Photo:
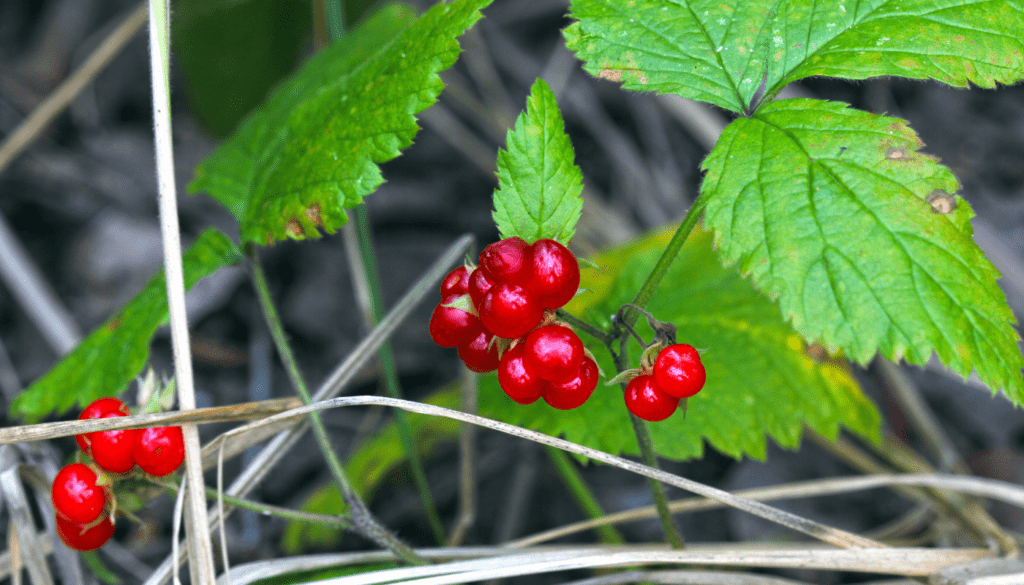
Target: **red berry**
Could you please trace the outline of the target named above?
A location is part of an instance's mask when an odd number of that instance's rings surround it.
[[[61,540],[70,548],[81,551],[89,551],[97,549],[106,543],[114,533],[114,525],[109,516],[105,515],[94,525],[89,528],[89,523],[77,523],[69,521],[58,514],[56,518],[56,531]]]
[[[552,407],[564,410],[569,410],[579,407],[589,399],[597,385],[599,377],[599,370],[594,360],[585,356],[574,379],[559,384],[548,382],[542,392],[542,397]]]
[[[641,419],[654,422],[664,420],[673,414],[678,407],[679,399],[664,392],[656,383],[652,375],[642,375],[633,379],[627,386],[624,397],[628,410]]]
[[[142,430],[136,429],[88,433],[86,438],[89,448],[86,453],[92,457],[99,466],[108,471],[116,473],[125,473],[131,470],[135,465],[133,449]],[[126,416],[119,413],[107,413],[102,418],[112,418]]]
[[[468,285],[468,292],[475,307],[479,308],[482,304],[484,297],[494,284],[483,271],[478,268],[470,274]]]
[[[475,339],[467,344],[458,347],[458,354],[468,368],[473,371],[480,373],[484,373],[496,370],[499,364],[498,350],[496,346],[490,343],[494,336],[486,331],[481,331]]]
[[[464,265],[453,270],[445,277],[440,286],[441,297],[444,298],[464,294],[468,292],[468,286],[470,270]]]
[[[498,378],[500,386],[511,399],[520,404],[531,404],[541,397],[541,391],[546,382],[534,374],[524,361],[523,344],[519,343],[510,349],[501,357],[498,369]]]
[[[524,354],[526,362],[532,371],[542,379],[557,383],[569,381],[576,377],[584,356],[584,348],[581,340],[574,331],[562,325],[553,324],[541,327],[529,333],[524,344]]]
[[[531,293],[519,285],[508,283],[497,283],[489,290],[478,307],[479,316],[484,328],[499,337],[511,339],[519,338],[534,329],[540,322],[543,316],[543,309]]]
[[[653,368],[653,375],[658,386],[668,394],[677,398],[685,398],[695,395],[703,388],[706,378],[706,373],[697,350],[688,344],[675,344],[662,349],[659,353]]]
[[[532,261],[525,285],[530,290],[539,298],[542,306],[546,309],[557,309],[569,302],[577,292],[580,282],[580,269],[576,258],[570,250],[555,240],[541,239],[532,244]]]
[[[182,432],[180,427],[174,426],[170,427],[158,427],[143,429],[134,448],[134,456],[138,464],[145,472],[155,476],[166,476],[178,469],[185,457],[185,452]]]
[[[110,397],[104,397],[96,400],[89,404],[83,411],[77,419],[83,420],[103,418],[110,413],[119,413],[124,416],[129,415],[129,409],[123,402],[116,398]],[[88,447],[87,436],[92,434],[76,435],[76,440],[80,448],[83,452],[88,453]]]
[[[465,344],[476,338],[483,328],[478,317],[459,308],[443,306],[458,297],[450,297],[445,299],[435,308],[429,323],[429,332],[432,339],[442,347],[450,348]]]
[[[51,494],[53,504],[58,516],[63,517],[75,523],[86,524],[90,523],[97,519],[103,511],[106,501],[106,495],[104,489],[97,485],[97,477],[95,472],[88,466],[82,463],[73,463],[66,466],[59,471],[52,485]]]
[[[482,251],[479,257],[479,269],[483,271],[492,282],[505,282],[519,284],[529,271],[531,250],[529,244],[519,237],[511,237],[491,244]]]

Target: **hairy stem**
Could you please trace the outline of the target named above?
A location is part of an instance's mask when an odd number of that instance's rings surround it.
[[[338,484],[342,497],[352,514],[352,529],[381,546],[390,550],[398,556],[411,564],[426,564],[427,561],[418,555],[409,547],[392,534],[375,519],[352,485],[330,444],[326,429],[318,413],[309,413],[309,419],[317,440],[333,476]],[[293,386],[305,404],[311,404],[311,397],[286,338],[282,323],[270,297],[269,289],[254,246],[249,245],[246,250],[251,263],[252,278],[265,319],[269,327],[276,348]]]

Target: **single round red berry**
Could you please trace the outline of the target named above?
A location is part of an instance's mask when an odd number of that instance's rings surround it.
[[[652,375],[642,375],[633,379],[627,386],[624,397],[628,410],[641,419],[654,422],[664,420],[673,414],[678,407],[679,399],[669,395],[659,388]]]
[[[531,266],[524,286],[537,295],[544,309],[557,309],[569,302],[577,292],[580,282],[580,271],[578,261],[570,250],[555,240],[541,239],[533,243]]]
[[[706,380],[706,373],[697,350],[688,344],[675,344],[662,349],[659,353],[653,368],[653,376],[659,387],[668,394],[677,398],[686,398],[694,395],[702,389]]]
[[[459,308],[444,306],[444,304],[452,301],[455,297],[450,297],[441,302],[435,309],[429,321],[429,332],[432,339],[442,347],[451,348],[465,344],[476,338],[483,329],[478,317]]]
[[[123,416],[129,415],[129,409],[121,400],[111,397],[104,397],[96,400],[89,404],[83,411],[77,419],[81,420],[96,419],[103,418],[110,413],[119,413]],[[88,454],[88,447],[87,436],[92,434],[84,434],[80,435],[76,435],[76,441],[82,451]]]
[[[478,309],[482,305],[483,299],[487,292],[492,288],[494,284],[483,271],[477,268],[470,275],[468,283],[468,293],[474,305]]]
[[[530,246],[526,241],[518,237],[512,237],[495,242],[484,248],[479,257],[479,269],[484,271],[488,278],[494,283],[505,282],[519,284],[528,273],[531,261],[530,256],[531,251]]]
[[[524,354],[526,362],[532,371],[545,380],[557,383],[566,382],[576,377],[584,356],[584,348],[581,340],[573,330],[562,325],[550,324],[536,329],[529,333],[524,342]]]
[[[489,290],[478,307],[479,316],[484,328],[499,337],[511,339],[519,338],[534,329],[540,322],[543,316],[543,309],[531,293],[519,285],[508,283],[497,283]]]
[[[103,511],[106,501],[106,495],[104,489],[97,485],[97,477],[95,472],[88,466],[82,463],[72,463],[61,469],[56,476],[52,486],[51,493],[52,501],[57,514],[73,522],[84,524],[90,523],[97,519]]]
[[[499,364],[498,350],[496,346],[491,342],[494,336],[486,331],[481,331],[479,335],[472,341],[464,345],[458,346],[458,354],[468,368],[473,371],[480,373],[484,373],[496,370]]]
[[[91,523],[77,523],[69,521],[58,514],[56,518],[56,531],[61,540],[70,548],[81,551],[89,551],[94,550],[102,546],[110,539],[114,532],[114,525],[109,515],[105,515],[95,525],[89,526]]]
[[[86,438],[89,448],[86,453],[92,457],[99,466],[108,471],[116,473],[125,473],[131,470],[135,465],[133,449],[142,430],[136,429],[88,433]],[[113,418],[125,416],[119,413],[108,413],[102,418]]]
[[[138,464],[145,472],[155,476],[166,476],[178,469],[185,457],[183,435],[180,427],[173,426],[171,427],[156,427],[143,429],[134,448],[134,456]]]
[[[465,265],[458,267],[450,272],[443,280],[440,286],[441,297],[444,298],[468,293],[468,286],[470,271]]]
[[[542,392],[542,397],[552,407],[564,410],[569,410],[579,407],[589,399],[597,385],[599,377],[599,370],[594,360],[588,357],[584,357],[577,374],[573,379],[559,384],[548,382]]]
[[[505,352],[501,358],[498,368],[498,378],[500,386],[511,399],[520,404],[531,404],[541,397],[541,391],[545,384],[544,380],[534,374],[524,362],[523,346],[521,342]]]

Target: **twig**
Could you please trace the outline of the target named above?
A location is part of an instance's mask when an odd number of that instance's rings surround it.
[[[606,515],[589,486],[587,485],[569,457],[565,452],[546,445],[545,450],[556,470],[584,514],[592,519],[602,518]],[[608,524],[597,527],[596,531],[602,543],[610,545],[623,544],[625,541],[620,533]]]
[[[462,542],[466,534],[475,521],[476,513],[476,497],[474,465],[475,455],[474,442],[476,434],[474,425],[463,422],[460,426],[460,437],[459,441],[460,457],[460,488],[459,511],[454,525],[450,533],[447,546],[457,546]],[[472,414],[477,414],[478,408],[477,383],[477,375],[467,368],[462,368],[461,382],[462,411]]]
[[[196,405],[187,319],[172,145],[169,78],[170,29],[169,6],[165,0],[151,0],[149,5],[150,15],[150,61],[159,207],[172,342],[179,404],[182,410],[195,409]],[[187,496],[190,521],[187,525],[190,537],[189,551],[193,582],[199,585],[212,585],[215,580],[211,539],[204,527],[208,525],[206,504],[202,488],[203,480],[201,449],[197,427],[191,423],[182,426],[186,455],[185,462],[189,488]]]

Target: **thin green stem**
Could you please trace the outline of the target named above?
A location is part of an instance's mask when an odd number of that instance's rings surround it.
[[[583,479],[579,471],[565,451],[549,446],[545,446],[546,453],[558,472],[560,477],[572,495],[583,512],[591,519],[604,518],[606,514],[592,491]],[[613,526],[605,525],[596,528],[597,535],[604,544],[613,545],[624,544],[625,540],[619,532]]]
[[[683,245],[702,215],[705,205],[705,199],[699,195],[690,210],[672,237],[644,284],[636,295],[632,304],[643,309],[653,296],[660,284],[662,279],[678,255]],[[629,325],[635,324],[639,314],[635,311],[627,311],[625,319]]]
[[[329,37],[332,43],[342,38],[346,35],[344,0],[324,0],[325,14]]]
[[[410,547],[399,540],[375,519],[352,485],[331,446],[327,432],[318,413],[309,413],[310,423],[331,472],[339,486],[342,497],[352,514],[352,529],[365,537],[390,550],[410,564],[427,564],[426,560],[415,553]],[[305,404],[311,404],[311,397],[287,340],[282,323],[270,296],[269,289],[255,246],[249,245],[246,250],[251,263],[251,275],[264,316],[270,330],[273,341],[291,382]]]
[[[394,418],[402,445],[408,459],[414,483],[420,497],[434,536],[438,543],[443,546],[447,538],[429,487],[423,465],[405,411],[394,411]],[[383,304],[379,276],[376,266],[376,258],[368,212],[364,204],[355,208],[356,224],[362,265],[370,291],[372,326],[377,324],[383,317]],[[391,346],[386,341],[378,351],[386,393],[390,398],[402,399],[403,395]]]
[[[555,312],[560,320],[570,325],[577,330],[584,332],[593,337],[602,343],[607,344],[611,338],[609,334],[591,325],[590,324],[560,308]]]

